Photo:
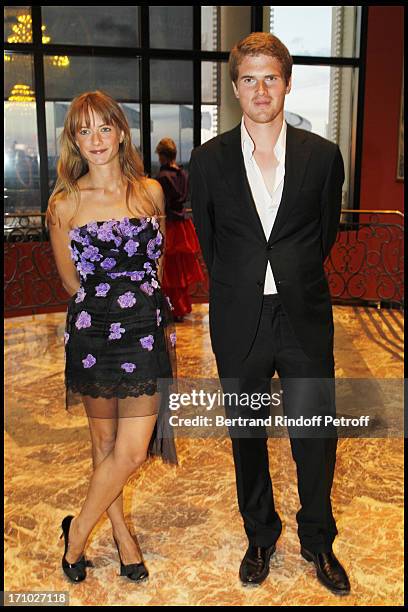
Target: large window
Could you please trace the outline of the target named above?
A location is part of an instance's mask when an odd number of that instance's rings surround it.
[[[31,54],[15,53],[6,53],[5,60],[4,98],[5,139],[4,143],[5,211],[13,213],[24,211],[38,210],[40,201],[40,184],[39,175],[35,88],[33,72],[33,58]]]
[[[249,34],[251,30],[251,6],[201,6],[201,50],[229,52],[234,44],[239,40]]]
[[[154,177],[158,170],[158,160],[155,149],[160,139],[167,136],[175,141],[178,151],[177,161],[187,167],[192,148],[237,125],[241,117],[240,107],[233,94],[228,68],[229,51],[238,40],[255,30],[272,31],[287,45],[294,59],[292,91],[286,99],[286,118],[289,123],[310,130],[339,143],[346,163],[347,178],[344,189],[345,205],[353,203],[358,146],[357,99],[360,71],[360,7],[275,7],[255,5],[209,6],[106,6],[97,8],[89,6],[5,6],[4,36],[5,46],[5,211],[11,214],[44,213],[56,176],[56,163],[59,153],[59,138],[68,106],[73,97],[85,91],[99,89],[107,91],[121,104],[129,120],[134,144],[140,151],[148,174]]]
[[[47,38],[44,42],[51,43],[89,46],[94,45],[110,47],[140,47],[139,30],[139,6],[124,6],[116,7],[99,5],[97,6],[42,6],[42,25],[44,33]]]
[[[272,32],[284,42],[293,56],[297,56],[292,75],[292,90],[285,100],[286,120],[293,125],[312,131],[334,142],[340,146],[345,165],[346,178],[343,187],[343,208],[354,208],[354,192],[351,185],[352,166],[351,161],[356,142],[356,114],[358,90],[359,64],[354,58],[358,57],[360,52],[359,36],[360,8],[356,6],[271,6],[264,8],[264,30]]]
[[[265,31],[270,31],[277,35],[286,45],[292,54],[297,56],[328,57],[356,57],[359,53],[356,36],[357,32],[357,15],[359,7],[355,6],[304,6],[276,6],[264,7],[264,25]]]
[[[193,49],[193,6],[171,6],[153,6],[149,7],[149,20],[150,46],[153,48],[168,49]]]
[[[157,175],[159,168],[159,164],[155,149],[159,141],[166,136],[173,139],[177,147],[177,162],[187,166],[193,146],[193,65],[191,61],[175,60],[152,60],[150,65],[151,87],[150,95],[151,103],[151,126],[152,176]]]

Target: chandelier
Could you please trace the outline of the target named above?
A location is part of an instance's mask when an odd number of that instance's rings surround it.
[[[18,22],[11,27],[13,34],[6,39],[8,43],[32,43],[32,18],[30,14],[23,14],[16,17]],[[29,97],[35,93],[26,85],[16,84],[13,88],[8,100],[16,102],[24,102],[35,101],[35,98],[29,99]],[[68,56],[60,56],[57,55],[48,57],[51,65],[60,68],[65,68],[69,66],[70,62]],[[46,34],[46,25],[41,25],[42,35],[42,44],[49,44],[52,38]],[[4,61],[9,62],[13,61],[13,55],[8,52],[4,52]]]
[[[32,42],[32,22],[31,15],[20,15],[16,18],[18,23],[12,26],[13,35],[12,35],[7,38],[7,42],[12,43],[28,43]]]
[[[22,84],[15,84],[7,101],[16,102],[21,102],[25,103],[30,102],[35,102],[35,95],[33,90],[31,90],[29,86]]]
[[[7,113],[12,111],[12,109],[16,109],[16,103],[18,106],[19,111],[22,115],[26,115],[31,113],[35,107],[35,92],[28,86],[22,83],[18,83],[13,86],[11,93],[5,105],[5,110]]]

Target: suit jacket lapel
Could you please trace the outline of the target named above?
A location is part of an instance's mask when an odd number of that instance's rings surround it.
[[[291,212],[293,207],[296,202],[298,192],[302,184],[307,165],[310,155],[310,149],[307,145],[308,140],[307,135],[302,131],[292,127],[288,123],[287,128],[285,162],[285,170],[284,185],[281,200],[278,211],[268,242],[271,243],[276,237]]]
[[[252,225],[263,240],[266,241],[261,221],[258,214],[247,177],[241,143],[241,124],[239,123],[236,127],[222,135],[221,140],[223,147],[221,158],[224,176],[236,201],[243,203],[243,212],[248,215],[248,218]]]
[[[223,146],[221,161],[225,178],[236,201],[243,203],[243,209],[248,215],[249,220],[261,238],[266,242],[264,231],[252,194],[247,177],[241,144],[241,123],[221,136],[221,142]],[[287,124],[284,186],[278,212],[269,238],[268,243],[273,241],[289,215],[296,201],[297,194],[302,184],[310,154],[310,150],[307,144],[307,134]]]

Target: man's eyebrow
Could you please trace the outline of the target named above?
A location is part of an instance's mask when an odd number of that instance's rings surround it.
[[[271,73],[264,75],[263,79],[264,78],[272,76],[279,77],[281,76],[281,75],[277,73]],[[255,75],[248,74],[247,75],[243,75],[239,78],[241,79],[248,78],[256,78]]]

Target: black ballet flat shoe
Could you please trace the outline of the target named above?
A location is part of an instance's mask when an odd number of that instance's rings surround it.
[[[125,576],[129,579],[135,582],[142,582],[146,581],[149,575],[147,570],[143,562],[124,565],[121,558],[118,544],[115,538],[114,539],[117,548],[120,562],[120,576]]]
[[[306,549],[301,546],[301,555],[306,561],[314,563],[316,570],[316,575],[319,581],[334,594],[341,595],[347,595],[350,591],[350,584],[346,572],[334,554],[332,550],[327,552],[315,553]]]
[[[64,554],[62,560],[62,567],[65,574],[72,582],[77,583],[83,581],[86,577],[86,567],[93,567],[93,562],[86,560],[84,555],[81,556],[79,560],[74,563],[68,563],[65,557],[68,547],[70,525],[74,516],[68,515],[63,520],[61,524],[62,532],[60,538],[64,537],[65,545]]]

